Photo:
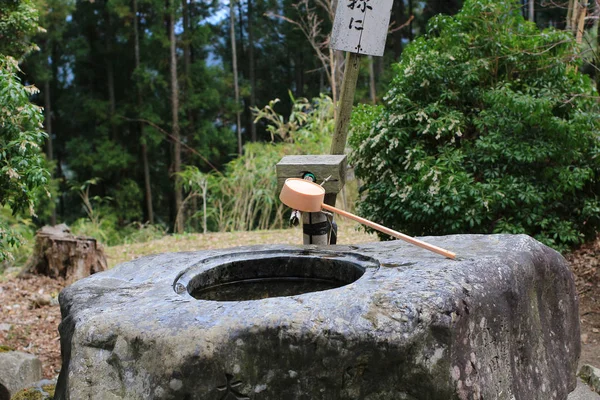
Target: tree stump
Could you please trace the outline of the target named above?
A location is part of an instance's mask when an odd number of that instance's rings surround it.
[[[46,226],[36,232],[36,240],[33,254],[21,274],[35,274],[48,276],[52,278],[62,277],[68,282],[73,282],[90,275],[107,269],[107,263],[102,246],[93,238],[73,235],[67,225],[62,224],[54,226]]]

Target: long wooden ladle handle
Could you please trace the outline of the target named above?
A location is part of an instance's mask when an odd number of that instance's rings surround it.
[[[388,228],[363,218],[353,214],[323,203],[321,208],[333,212],[368,226],[374,229],[389,235],[405,241],[420,247],[436,253],[451,259],[455,259],[456,254],[444,249],[427,243],[394,230]]]

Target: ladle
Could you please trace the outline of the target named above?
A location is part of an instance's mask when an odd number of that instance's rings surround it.
[[[324,203],[325,189],[319,185],[304,179],[296,178],[288,178],[283,186],[280,195],[280,200],[290,208],[304,212],[319,212],[323,209],[346,217],[384,233],[446,257],[455,260],[456,254],[449,251],[388,228],[353,214],[342,210]]]

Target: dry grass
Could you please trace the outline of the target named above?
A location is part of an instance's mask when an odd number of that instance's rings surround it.
[[[302,244],[302,229],[299,227],[291,229],[256,231],[244,232],[240,231],[232,232],[221,232],[202,234],[169,235],[157,240],[140,243],[107,247],[105,252],[108,259],[109,267],[147,255],[168,252],[190,251],[253,245],[266,244]],[[377,236],[357,229],[357,225],[352,222],[337,220],[339,227],[339,237],[338,244],[351,244],[378,241]]]

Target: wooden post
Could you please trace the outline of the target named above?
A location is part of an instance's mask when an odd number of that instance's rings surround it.
[[[346,63],[342,85],[340,100],[337,109],[337,117],[330,153],[333,155],[343,155],[345,151],[354,98],[360,67],[360,54],[348,52],[346,58]],[[325,203],[335,207],[337,193],[330,193],[325,196]],[[345,174],[345,170],[341,172]]]
[[[339,155],[344,154],[351,115],[352,111],[354,96],[360,68],[360,55],[356,53],[352,53],[348,52],[346,58],[346,67],[345,67],[340,98],[337,110],[337,117],[330,153],[333,155]]]

